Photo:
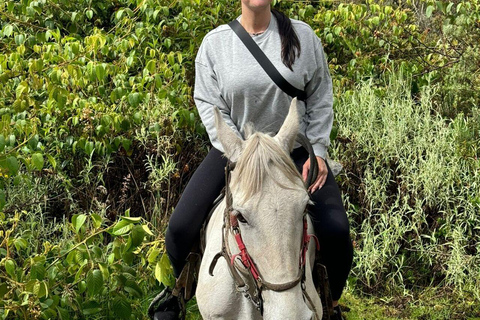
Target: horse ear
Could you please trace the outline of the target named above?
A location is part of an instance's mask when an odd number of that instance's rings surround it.
[[[300,121],[298,113],[297,102],[297,98],[294,98],[291,103],[288,114],[282,126],[277,134],[275,138],[289,154],[293,149],[294,144],[299,130],[299,121]]]
[[[243,141],[227,124],[223,118],[220,111],[218,107],[214,106],[215,125],[217,130],[217,137],[222,145],[224,149],[224,153],[227,158],[232,162],[237,162],[243,149]]]

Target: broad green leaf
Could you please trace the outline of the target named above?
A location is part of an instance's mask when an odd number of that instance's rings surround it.
[[[25,35],[21,34],[16,34],[14,38],[15,39],[15,43],[19,46],[24,44],[25,40]]]
[[[89,316],[97,314],[102,311],[101,305],[96,301],[88,301],[82,305],[82,313],[87,316]]]
[[[141,221],[142,219],[142,217],[136,217],[122,216],[122,219],[127,220],[133,223],[136,223]]]
[[[4,31],[3,32],[6,37],[10,37],[13,31],[13,26],[9,24],[4,27]]]
[[[134,61],[134,57],[133,56],[129,56],[126,61],[127,66],[130,67],[132,66]]]
[[[31,267],[30,274],[30,279],[34,280],[35,279],[42,281],[45,277],[46,271],[46,269],[43,263],[33,263]]]
[[[94,150],[94,142],[90,141],[87,141],[85,144],[85,151],[88,155],[92,154],[92,153]]]
[[[123,253],[127,253],[132,251],[132,250],[136,248],[132,246],[134,245],[133,244],[132,235],[130,234],[128,238],[127,242],[123,250]]]
[[[46,282],[44,281],[37,281],[34,286],[33,291],[33,293],[37,295],[40,298],[49,296],[48,295],[48,287]]]
[[[18,238],[14,240],[14,245],[18,253],[21,249],[25,249],[27,246],[28,245],[26,240],[22,238]]]
[[[122,255],[122,257],[125,263],[130,266],[133,262],[135,257],[135,254],[131,252],[123,252]]]
[[[76,260],[75,261],[77,252],[76,250],[73,250],[69,252],[65,260],[69,265],[72,265]]]
[[[115,226],[113,227],[112,234],[115,235],[121,235],[126,233],[130,231],[133,227],[133,226],[132,222],[124,219],[121,219],[121,220],[117,222]]]
[[[433,5],[429,5],[426,10],[426,17],[429,18],[430,18],[434,10],[434,6]]]
[[[16,157],[11,156],[7,158],[7,167],[10,173],[10,175],[15,175],[18,173],[19,167],[19,163]]]
[[[25,291],[31,293],[33,293],[34,288],[35,284],[39,281],[35,279],[32,280],[28,281],[25,285]]]
[[[143,226],[142,224],[142,227],[146,233],[152,236],[154,236],[153,232],[152,232],[148,226],[149,225],[144,224]]]
[[[155,277],[159,282],[164,284],[165,285],[169,285],[170,281],[169,276],[172,272],[172,268],[171,267],[170,262],[166,253],[164,253],[161,258],[157,263],[155,269]]]
[[[175,283],[172,283],[173,278],[172,273],[173,275],[173,270],[169,259],[167,254],[165,253],[164,253],[161,258],[159,262],[160,262],[162,271],[162,276],[161,281],[164,285],[169,286],[171,286]]]
[[[104,263],[99,263],[99,268],[103,275],[103,279],[108,279],[110,275],[109,268],[108,270],[108,265]]]
[[[176,73],[174,74],[178,74],[180,73],[180,69],[181,69],[179,64],[178,63],[174,64],[173,69],[173,71]]]
[[[141,225],[136,225],[132,230],[131,234],[133,246],[136,247],[140,245],[143,241],[145,234],[145,232]]]
[[[100,215],[96,214],[91,214],[91,215],[93,222],[95,228],[99,228],[101,225],[103,221],[102,217]]]
[[[126,152],[127,150],[127,153],[130,149],[132,142],[132,140],[125,138],[122,141],[122,145]]]
[[[76,233],[78,233],[80,229],[83,225],[85,222],[87,218],[87,216],[83,214],[77,214],[72,217],[72,223],[75,229]]]
[[[129,104],[133,107],[135,107],[139,105],[141,101],[141,97],[139,93],[137,92],[133,92],[135,93],[130,93],[128,96],[128,100]]]
[[[82,294],[86,291],[87,288],[86,281],[83,281],[83,280],[78,283],[78,291],[81,295]]]
[[[70,320],[70,313],[65,309],[58,306],[56,307],[57,311],[60,318],[60,320]]]
[[[118,10],[116,13],[116,19],[119,20],[121,19],[124,12],[124,10]]]
[[[155,60],[149,60],[146,66],[146,68],[149,72],[150,74],[154,74],[156,69],[156,65]]]
[[[41,317],[44,319],[57,319],[58,317],[58,315],[56,311],[48,306],[48,304],[39,303],[41,304],[39,305],[43,307],[41,308],[48,307],[41,312]],[[51,299],[47,299],[47,301],[52,301]]]
[[[170,38],[167,38],[164,40],[164,44],[167,49],[171,47],[172,41]]]
[[[124,290],[133,295],[137,297],[137,298],[141,298],[143,296],[143,292],[139,285],[137,284],[136,280],[127,280],[125,284]]]
[[[95,245],[93,245],[91,249],[91,250],[94,254],[96,258],[101,258],[103,254],[103,252],[100,248],[99,246]]]
[[[123,131],[128,131],[130,128],[130,121],[127,119],[123,119],[121,122],[121,127]]]
[[[134,121],[138,124],[141,124],[142,119],[142,115],[141,112],[137,112],[135,113],[134,113],[133,117]]]
[[[1,153],[4,149],[6,145],[5,137],[4,136],[0,134],[0,151]]]
[[[15,264],[14,260],[10,259],[9,259],[5,261],[5,267],[7,274],[11,276],[13,279],[15,276]]]
[[[40,153],[34,153],[32,156],[32,162],[36,169],[38,170],[42,170],[44,165],[44,159],[42,154]]]
[[[28,92],[28,85],[26,81],[23,81],[17,86],[16,91],[16,95],[17,99],[21,97],[23,94],[24,93]]]
[[[451,10],[452,6],[453,8],[454,3],[452,2],[450,2],[447,7],[446,9],[446,13],[449,14],[450,14]]]
[[[160,253],[160,249],[156,248],[152,248],[154,249],[151,249],[147,257],[148,262],[151,264],[152,264],[156,261],[158,256]]]
[[[37,146],[39,142],[38,139],[38,135],[37,135],[33,137],[29,140],[27,145],[28,145],[31,150],[36,150]]]
[[[96,66],[96,71],[97,79],[102,82],[105,77],[106,73],[105,68],[103,64],[100,64]]]
[[[132,309],[129,301],[125,298],[121,296],[118,296],[114,298],[113,305],[113,311],[115,315],[119,318],[124,319],[129,319],[131,315],[132,311]]]
[[[172,52],[170,52],[167,57],[168,59],[169,64],[172,66],[175,64],[175,60],[174,53]]]
[[[98,269],[94,269],[96,270],[91,270],[88,272],[86,281],[87,285],[87,292],[89,296],[93,296],[99,293],[100,293],[101,290],[103,286],[103,276],[102,272]]]
[[[55,159],[52,155],[48,154],[47,153],[47,157],[54,170],[56,169],[57,165],[57,163]]]
[[[15,145],[16,140],[16,136],[14,134],[10,134],[8,138],[8,144],[11,148],[12,147]]]

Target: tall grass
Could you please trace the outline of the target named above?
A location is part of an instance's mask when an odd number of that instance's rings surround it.
[[[437,113],[438,107],[431,104],[436,93],[436,87],[425,86],[417,96],[411,97],[410,82],[400,71],[388,77],[383,88],[374,87],[371,82],[361,83],[355,91],[348,91],[340,96],[336,104],[336,119],[339,129],[338,136],[331,153],[345,165],[346,170],[340,178],[355,240],[357,244],[352,279],[358,287],[368,291],[383,290],[392,291],[418,289],[433,285],[453,289],[458,293],[473,293],[476,299],[480,299],[480,171],[478,135],[480,128],[478,120],[460,114],[453,120],[446,120]],[[478,116],[478,110],[474,108],[473,114]]]

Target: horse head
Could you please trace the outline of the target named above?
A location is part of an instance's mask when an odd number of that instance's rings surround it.
[[[232,214],[238,223],[238,228],[244,244],[260,275],[262,284],[271,284],[271,288],[265,285],[260,296],[263,301],[263,319],[315,319],[312,306],[307,305],[304,298],[305,293],[303,289],[305,278],[301,272],[311,273],[300,264],[304,237],[305,209],[309,201],[309,196],[305,188],[301,177],[290,156],[299,130],[299,117],[296,100],[293,99],[287,116],[278,133],[274,136],[248,129],[245,140],[238,136],[224,121],[219,110],[215,108],[215,121],[219,139],[224,149],[225,155],[230,161],[236,163],[235,168],[231,173],[230,184]],[[234,238],[232,234],[227,240],[233,254],[240,251]],[[282,290],[273,290],[286,283],[292,284],[289,289],[284,286]]]

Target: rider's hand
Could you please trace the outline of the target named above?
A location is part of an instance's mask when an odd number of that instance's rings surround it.
[[[325,161],[321,157],[317,156],[316,159],[317,159],[318,167],[318,173],[316,181],[308,188],[308,191],[313,194],[316,190],[320,189],[325,184],[326,178],[327,180],[328,170]],[[302,178],[303,176],[304,181],[306,181],[310,167],[310,157],[305,163],[303,166]]]

